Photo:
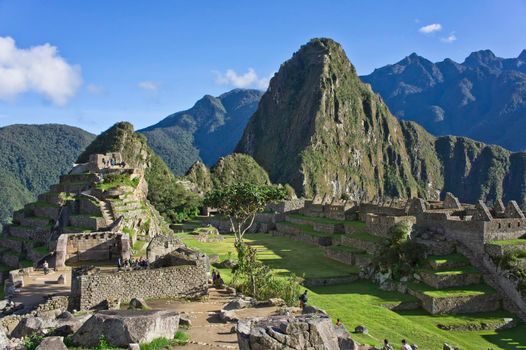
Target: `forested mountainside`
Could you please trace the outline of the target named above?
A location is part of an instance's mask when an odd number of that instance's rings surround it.
[[[232,153],[249,119],[256,109],[263,92],[258,90],[236,89],[216,97],[206,95],[188,110],[175,113],[165,118],[156,124],[139,131],[147,137],[149,145],[167,164],[176,175],[182,175],[187,172],[193,163],[199,160],[210,166],[214,164],[222,157]]]
[[[93,135],[81,129],[65,125],[49,124],[41,125],[12,125],[0,128],[0,225],[5,224],[11,217],[14,210],[21,208],[25,204],[35,200],[37,195],[48,190],[49,186],[57,182],[60,175],[70,170],[75,160],[85,147],[94,139]]]
[[[525,201],[526,160],[522,153],[512,153],[498,146],[491,146],[462,137],[435,137],[415,123],[398,121],[390,112],[383,100],[361,81],[340,45],[329,39],[312,39],[283,64],[271,81],[268,91],[264,94],[257,110],[249,122],[235,151],[251,155],[269,174],[271,182],[291,184],[297,192],[310,197],[316,194],[359,198],[420,196],[433,199],[439,192],[452,191],[462,200],[472,202],[478,199],[490,201],[502,197],[507,200],[514,199],[523,205]]]

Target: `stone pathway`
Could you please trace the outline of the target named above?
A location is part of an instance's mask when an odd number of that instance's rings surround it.
[[[208,300],[200,302],[190,302],[166,300],[149,301],[149,306],[154,309],[164,309],[173,310],[186,314],[192,323],[192,327],[187,331],[190,337],[190,343],[181,349],[192,350],[217,349],[238,349],[236,333],[231,332],[232,328],[235,327],[235,323],[224,323],[219,319],[218,314],[223,305],[230,301],[234,298],[224,291],[210,288]],[[238,310],[236,313],[240,318],[246,318],[263,316],[267,316],[274,313],[277,309],[276,307],[261,307]]]
[[[46,276],[42,271],[34,271],[28,276],[24,276],[24,286],[20,288],[20,292],[16,293],[12,301],[23,303],[26,307],[35,306],[45,301],[46,297],[49,295],[69,295],[71,286],[70,287],[71,271],[58,271],[56,272],[51,270]],[[62,273],[66,278],[66,284],[57,284],[57,279]]]

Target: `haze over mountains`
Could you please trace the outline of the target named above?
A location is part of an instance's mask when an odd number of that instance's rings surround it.
[[[394,115],[401,119],[416,121],[434,135],[456,135],[467,136],[488,143],[497,144],[514,151],[526,149],[526,139],[523,135],[523,131],[526,127],[526,49],[516,58],[500,58],[488,49],[471,53],[461,65],[449,59],[435,63],[413,53],[397,63],[377,69],[369,75],[360,77],[363,81],[371,84],[374,90],[380,94]]]

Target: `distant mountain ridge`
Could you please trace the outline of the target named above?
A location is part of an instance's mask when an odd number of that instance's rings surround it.
[[[370,200],[374,198],[396,197],[409,198],[417,196],[434,199],[440,193],[453,192],[464,202],[492,201],[496,199],[517,200],[523,207],[526,203],[526,153],[513,153],[501,147],[485,144],[463,137],[435,137],[414,122],[396,120],[382,99],[360,80],[341,46],[330,38],[312,39],[282,65],[270,82],[269,88],[262,98],[258,108],[250,120],[235,151],[250,155],[267,171],[272,182],[292,184],[297,193],[310,197],[317,195]],[[416,80],[421,86],[437,84],[430,74],[424,81]],[[434,72],[433,66],[429,66],[429,71]]]
[[[513,151],[526,149],[526,139],[522,134],[526,126],[526,49],[516,58],[498,58],[491,50],[481,50],[471,53],[462,64],[449,59],[434,63],[414,53],[395,64],[376,69],[373,73],[361,77],[362,81],[371,84],[374,91],[380,94],[394,115],[400,119],[416,121],[434,135],[457,135],[470,137],[488,143],[497,144]]]
[[[175,113],[165,118],[156,124],[138,131],[147,137],[149,146],[162,158],[176,175],[183,175],[195,161],[203,161],[206,165],[210,166],[216,163],[218,159],[231,153],[239,140],[250,117],[256,109],[263,92],[258,90],[236,89],[215,97],[206,95],[191,108],[185,111]]]
[[[6,223],[11,217],[14,210],[21,208],[25,204],[35,200],[37,195],[48,190],[49,186],[57,182],[60,175],[70,170],[77,157],[88,144],[94,139],[94,135],[76,127],[56,124],[28,125],[16,124],[0,128],[0,225]]]

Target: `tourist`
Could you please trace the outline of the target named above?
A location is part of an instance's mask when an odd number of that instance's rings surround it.
[[[212,272],[212,284],[214,284],[216,279],[216,273],[214,269]]]
[[[339,318],[337,318],[336,325],[338,327],[342,327],[343,325],[343,324]]]
[[[402,346],[400,350],[412,350],[411,346],[408,344],[407,343],[405,339],[403,339],[402,342]]]
[[[388,340],[386,339],[384,339],[384,344],[381,350],[394,350],[392,346],[390,345]]]
[[[118,271],[121,271],[122,267],[122,260],[120,256],[117,260],[117,265]]]
[[[306,305],[308,301],[307,290],[305,290],[303,294],[299,296],[300,304],[300,308],[302,308],[303,309]]]
[[[49,272],[49,265],[47,261],[48,260],[44,260],[43,265],[42,264],[44,273],[46,276]]]

